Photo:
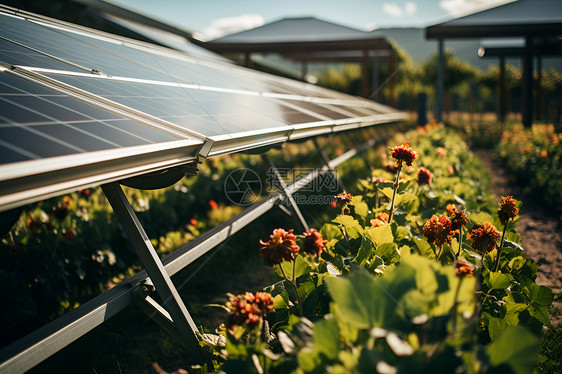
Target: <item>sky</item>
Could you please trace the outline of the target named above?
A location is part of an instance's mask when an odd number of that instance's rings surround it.
[[[300,17],[311,16],[346,26],[368,31],[382,27],[424,27],[514,0],[106,0],[118,5],[147,15],[196,33],[195,36],[203,40],[210,40],[218,37],[252,28],[287,17]]]

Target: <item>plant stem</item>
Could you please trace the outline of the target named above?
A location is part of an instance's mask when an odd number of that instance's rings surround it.
[[[443,251],[443,247],[441,246],[439,246],[439,251],[437,256],[436,261],[438,261]]]
[[[390,224],[392,221],[394,206],[395,198],[396,194],[399,184],[399,179],[400,173],[402,166],[402,161],[399,162],[396,178],[394,185],[394,187],[393,194],[389,211],[389,216],[388,223]]]
[[[287,276],[281,264],[279,264],[279,266],[284,277],[288,282],[292,285],[296,295],[297,300],[297,304],[299,311],[299,316],[303,318],[303,312],[300,297],[298,292],[298,288],[296,284],[295,276],[296,260],[293,260],[293,278],[291,279]]]
[[[496,272],[498,271],[500,259],[501,251],[503,247],[505,236],[507,229],[507,227],[509,222],[507,222],[504,227],[504,228],[501,240],[500,245],[497,252],[496,265],[495,263],[494,271]]]

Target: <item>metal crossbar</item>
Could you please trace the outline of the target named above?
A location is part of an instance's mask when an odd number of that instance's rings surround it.
[[[162,323],[170,326],[174,317],[170,310],[164,310],[151,299],[147,299],[145,283],[149,280],[147,271],[143,270],[72,311],[64,315],[8,346],[0,350],[0,373],[24,373],[114,316],[139,299],[139,292],[149,302],[148,308],[159,311]],[[227,221],[203,234],[164,258],[161,263],[162,267],[156,266],[161,274],[166,274],[168,279],[265,213],[283,200],[283,194],[275,193],[255,203]],[[290,195],[296,192],[318,177],[330,172],[339,165],[366,149],[383,140],[383,138],[370,140],[330,161],[324,167],[314,170],[302,178],[286,187],[286,193]],[[135,228],[138,235],[143,235]],[[190,332],[194,332],[190,324]],[[133,222],[135,218],[129,217]]]

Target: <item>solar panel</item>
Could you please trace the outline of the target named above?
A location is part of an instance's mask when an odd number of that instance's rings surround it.
[[[200,57],[36,16],[15,17],[5,9],[0,14],[0,150],[0,211],[80,187],[104,183],[191,162],[199,155],[210,157],[322,134],[402,119],[402,114],[376,103],[307,84],[239,67],[205,53]]]

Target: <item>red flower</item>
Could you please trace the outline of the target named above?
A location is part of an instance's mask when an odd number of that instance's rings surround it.
[[[322,235],[318,231],[314,229],[310,229],[304,233],[305,238],[304,239],[303,251],[317,257],[320,253],[326,249],[325,245],[329,242],[325,240],[324,241]]]
[[[470,222],[463,210],[458,210],[454,205],[450,204],[448,204],[446,208],[452,224],[452,230],[456,231],[460,229]]]
[[[291,261],[295,259],[295,255],[299,253],[300,248],[296,243],[296,237],[293,233],[293,229],[286,231],[280,228],[273,230],[273,235],[270,235],[270,240],[266,242],[260,240],[260,244],[263,246],[260,250],[260,255],[266,264],[272,266],[280,263],[284,260]]]
[[[432,175],[430,171],[422,167],[420,167],[417,174],[417,180],[419,185],[425,185],[430,183],[432,179]]]
[[[451,222],[448,217],[443,215],[438,217],[434,215],[426,222],[423,229],[424,235],[429,243],[433,243],[439,247],[446,243],[450,244],[454,233]]]
[[[500,235],[500,234],[497,230],[490,222],[485,222],[481,225],[476,225],[468,236],[469,239],[472,239],[472,247],[475,251],[484,252],[490,252],[498,246],[496,242]]]
[[[192,218],[191,220],[190,218],[189,224],[193,226],[196,226],[198,222],[196,219]]]
[[[253,328],[261,324],[263,316],[273,312],[273,298],[268,293],[258,292],[255,295],[247,291],[245,294],[236,296],[232,295],[226,305],[229,310],[230,315],[228,323],[228,328],[230,329],[236,326],[246,326],[250,328]]]
[[[341,193],[335,196],[336,205],[338,206],[342,206],[346,204],[351,202],[353,197],[351,194],[344,191],[344,192]]]
[[[212,210],[216,209],[218,206],[217,202],[213,200],[210,200],[208,203],[208,204],[211,209]]]
[[[517,201],[511,196],[503,197],[502,195],[501,199],[502,201],[499,208],[498,212],[498,216],[500,220],[501,224],[505,226],[509,220],[515,218],[519,214],[519,210],[517,207]]]
[[[373,178],[372,177],[371,182],[373,185],[377,185],[381,183],[386,183],[390,182],[386,179],[381,177],[376,177],[378,178]],[[392,165],[394,165],[393,163]]]
[[[413,161],[417,158],[416,152],[410,147],[409,142],[404,142],[404,145],[394,147],[391,151],[391,156],[398,161],[399,165],[400,163],[405,162],[407,166],[411,166]]]

